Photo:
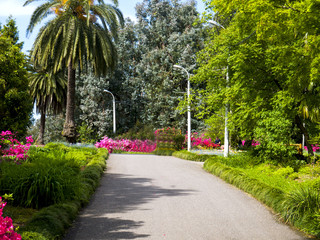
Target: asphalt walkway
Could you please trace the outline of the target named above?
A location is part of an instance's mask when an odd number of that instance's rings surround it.
[[[101,184],[90,203],[80,214],[77,220],[66,236],[64,240],[84,240],[139,239],[202,240],[222,240],[226,239],[245,240],[279,240],[284,239],[291,240],[306,239],[299,233],[282,223],[264,206],[255,199],[203,170],[202,163],[193,162],[170,157],[147,155],[111,154],[107,165],[107,171],[102,179]]]

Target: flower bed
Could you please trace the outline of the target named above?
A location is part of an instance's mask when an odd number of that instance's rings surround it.
[[[16,163],[20,163],[26,160],[28,157],[27,153],[33,141],[32,136],[26,137],[26,144],[23,144],[18,141],[15,136],[11,131],[2,131],[0,135],[0,161],[4,159],[6,160],[13,161]]]
[[[216,149],[220,148],[220,145],[213,142],[212,142],[211,138],[205,138],[204,134],[200,135],[196,132],[191,134],[191,142],[192,146],[201,149]],[[186,134],[186,140],[184,141],[187,141],[187,136]]]
[[[108,149],[109,153],[111,153],[116,150],[120,151],[131,152],[153,152],[156,148],[156,143],[150,140],[144,140],[144,141],[136,139],[136,140],[123,139],[119,140],[114,140],[105,136],[101,141],[96,143],[95,146],[98,148],[104,148]]]

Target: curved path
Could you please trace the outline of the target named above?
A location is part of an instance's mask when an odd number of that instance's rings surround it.
[[[261,204],[253,198],[216,177],[204,171],[201,163],[192,162],[175,158],[149,155],[139,155],[111,154],[108,163],[107,173],[102,179],[101,184],[90,203],[80,214],[77,220],[66,236],[64,240],[76,240],[135,239],[206,240],[242,239],[247,240],[253,239],[257,240],[306,239],[301,234],[278,222],[276,218]]]

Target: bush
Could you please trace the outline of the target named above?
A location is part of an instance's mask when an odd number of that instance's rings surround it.
[[[258,159],[250,159],[250,155],[244,154],[225,158],[219,157],[207,159],[204,165],[204,169],[212,173],[226,181],[251,194],[256,198],[275,210],[285,220],[309,234],[320,236],[320,212],[319,208],[320,202],[319,189],[320,185],[320,181],[319,177],[312,178],[313,175],[312,170],[318,166],[306,166],[298,172],[294,172],[294,170],[291,166],[282,167],[264,163],[260,164]],[[293,181],[299,177],[301,181]],[[306,173],[306,178],[300,178]]]
[[[75,196],[74,200],[52,205],[48,207],[41,209],[38,213],[34,214],[30,221],[25,225],[27,226],[21,228],[22,235],[27,236],[26,239],[48,239],[46,240],[60,239],[76,217],[80,207],[89,202],[91,196],[98,185],[103,172],[106,166],[106,160],[108,156],[108,151],[104,149],[98,149],[94,155],[90,159],[85,169],[81,172],[79,177],[81,182],[80,189],[78,196]],[[68,151],[73,151],[69,147]]]
[[[15,197],[13,203],[13,204],[26,207],[30,207],[38,209],[47,206],[64,201],[72,199],[77,196],[80,186],[79,169],[70,167],[70,163],[63,163],[56,161],[45,161],[48,159],[43,159],[44,162],[39,164],[30,163],[26,163],[18,167],[8,163],[1,163],[2,174],[0,180],[0,192],[12,192]]]
[[[153,152],[155,155],[166,156],[172,156],[172,155],[174,151],[175,150],[165,149],[157,149]]]
[[[182,149],[183,147],[183,145],[185,141],[185,136],[181,135],[175,135],[173,138],[174,143],[174,147],[176,151],[178,151]]]
[[[258,120],[258,125],[255,130],[255,136],[258,140],[260,144],[255,147],[261,157],[265,160],[272,160],[281,163],[286,162],[291,159],[297,151],[295,147],[290,145],[291,138],[292,134],[292,119],[291,119],[283,114],[283,111],[277,108],[273,109],[275,110],[270,111],[266,111],[262,113],[260,122]]]
[[[213,155],[206,155],[193,153],[186,150],[181,150],[183,151],[176,151],[171,155],[182,159],[194,161],[203,162],[210,158],[213,158],[217,156]]]
[[[78,197],[82,196],[81,189],[81,178],[80,169],[90,164],[96,166],[97,171],[101,172],[105,165],[101,164],[91,164],[100,156],[102,151],[90,148],[71,148],[61,144],[49,144],[44,148],[32,148],[30,152],[28,161],[20,165],[4,162],[0,163],[0,194],[7,192],[13,193],[15,197],[13,204],[26,207],[31,207],[39,209],[54,204],[74,200]],[[97,177],[93,180],[97,181]]]
[[[21,235],[21,238],[24,240],[47,240],[47,238],[42,234],[37,232],[27,231],[25,233],[24,231]]]

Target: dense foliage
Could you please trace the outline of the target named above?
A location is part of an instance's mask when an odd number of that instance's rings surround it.
[[[83,181],[82,176],[84,172],[82,168],[89,168],[88,164],[98,156],[104,150],[100,150],[93,148],[73,148],[60,144],[47,144],[45,148],[33,147],[28,151],[28,159],[19,165],[6,161],[0,161],[0,195],[7,193],[13,193],[14,199],[12,204],[24,207],[30,207],[38,209],[54,204],[60,203],[73,200],[80,200],[83,196],[88,194],[82,188]]]
[[[114,73],[105,78],[95,78],[89,74],[78,79],[78,86],[80,110],[78,113],[80,125],[83,123],[93,130],[93,134],[100,138],[105,135],[112,135],[112,96],[102,91],[106,89],[113,93],[116,99],[117,133],[124,133],[133,128],[137,124],[150,126],[155,129],[167,126],[179,128],[186,132],[186,116],[182,113],[185,107],[178,110],[179,100],[183,99],[186,93],[186,74],[180,70],[172,68],[174,64],[178,64],[186,68],[191,74],[197,68],[195,53],[203,48],[204,33],[201,24],[193,24],[198,18],[194,0],[185,4],[177,0],[146,0],[136,5],[136,23],[127,18],[124,28],[120,31],[116,45],[118,52],[118,62]],[[191,127],[196,128],[201,124],[193,119]],[[198,88],[198,84],[191,87]]]
[[[116,63],[117,55],[114,40],[116,39],[119,27],[123,20],[122,13],[117,9],[118,1],[114,0],[109,4],[105,4],[103,0],[99,1],[85,1],[71,0],[67,1],[61,0],[47,1],[35,9],[31,19],[27,31],[32,32],[35,26],[45,18],[50,15],[54,14],[56,16],[41,28],[34,43],[31,53],[31,60],[36,67],[40,67],[46,69],[50,68],[55,73],[66,68],[68,69],[67,95],[66,106],[66,115],[63,133],[68,142],[75,143],[77,138],[76,126],[74,113],[76,108],[75,101],[75,88],[76,68],[83,69],[88,67],[88,62],[96,76],[105,75],[113,69]],[[29,0],[25,2],[26,6],[36,0]]]
[[[2,27],[0,25],[0,120],[0,130],[9,130],[13,132],[18,132],[19,137],[25,135],[27,128],[31,124],[32,100],[29,93],[28,84],[25,55],[22,53],[21,49],[22,43],[18,43],[18,33],[17,28],[13,19],[8,19],[7,24]]]
[[[205,48],[199,55],[198,61],[201,66],[194,79],[196,82],[206,84],[206,91],[200,92],[203,97],[199,99],[205,103],[202,107],[202,116],[210,120],[218,117],[213,113],[218,113],[225,104],[229,104],[231,112],[229,123],[233,136],[237,135],[245,139],[252,139],[259,136],[261,154],[270,158],[275,158],[281,161],[291,155],[284,149],[288,144],[300,141],[303,133],[311,155],[310,136],[318,134],[315,126],[319,118],[319,59],[320,54],[318,45],[319,35],[318,22],[317,10],[319,5],[318,1],[264,1],[231,1],[213,0],[207,2],[208,8],[217,14],[208,14],[203,21],[216,23],[208,26],[211,36],[207,43]]]

